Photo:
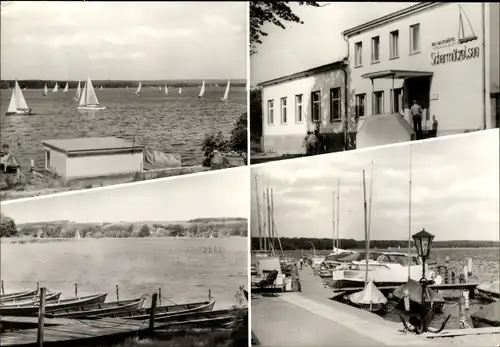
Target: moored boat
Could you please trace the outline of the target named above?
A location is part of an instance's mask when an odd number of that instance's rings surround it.
[[[493,281],[495,282],[490,282],[481,284],[476,287],[476,293],[481,297],[487,300],[496,301],[500,300],[500,281]]]
[[[160,306],[155,308],[155,318],[159,318],[176,314],[180,314],[198,312],[205,312],[212,311],[215,304],[215,300],[210,300],[212,301],[199,302],[175,305]],[[86,317],[89,318],[101,318],[108,317],[128,319],[139,320],[144,320],[150,318],[150,308],[143,308],[137,310],[122,312],[98,314]]]
[[[53,318],[83,318],[100,314],[112,314],[120,312],[124,312],[137,310],[141,308],[144,301],[144,299],[142,298],[137,299],[105,303],[98,303],[84,306],[72,307],[46,311],[46,316]]]
[[[470,315],[474,326],[474,328],[485,327],[500,327],[500,306],[497,302],[493,302],[476,312]]]
[[[394,290],[393,295],[396,300],[398,300],[398,306],[404,308],[404,291],[408,289],[408,297],[410,301],[410,311],[419,313],[424,311],[424,306],[422,300],[422,288],[419,282],[411,279],[404,284]],[[443,312],[443,307],[445,303],[444,297],[439,293],[428,287],[425,294],[425,300],[426,306],[430,306],[434,312],[440,313]]]
[[[56,310],[65,308],[78,307],[82,307],[88,305],[104,302],[107,294],[96,294],[93,295],[82,297],[53,301],[46,303],[45,307],[46,311]],[[0,306],[0,315],[11,316],[26,316],[37,315],[39,310],[39,303],[38,302],[34,303],[21,305],[11,304],[13,305],[4,305]]]
[[[32,296],[37,294],[38,290],[33,290],[35,291],[28,291],[18,292],[0,295],[0,302],[4,301],[5,300],[19,299],[20,298]]]
[[[15,307],[23,306],[27,306],[32,305],[39,302],[40,298],[39,293],[38,295],[35,291],[35,295],[19,297],[18,298],[2,299],[1,302],[1,307],[8,306],[17,306]],[[61,294],[61,292],[56,292],[58,293],[47,293],[46,296],[46,302],[58,300]]]
[[[385,311],[387,302],[387,300],[380,290],[376,287],[372,281],[369,281],[366,285],[362,291],[351,294],[348,297],[349,302],[353,305],[372,312],[380,312]]]

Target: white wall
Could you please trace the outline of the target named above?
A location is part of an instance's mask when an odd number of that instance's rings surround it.
[[[49,151],[50,155],[50,163],[48,163],[47,164],[47,159],[45,156],[45,168],[53,172],[62,177],[66,177],[66,159],[67,159],[66,155],[60,152],[51,149],[46,147],[44,147],[44,151]]]
[[[143,159],[143,154],[141,153],[115,154],[96,156],[98,155],[90,156],[71,157],[67,159],[66,174],[66,178],[75,178],[92,177],[122,174],[133,173],[142,171]]]
[[[483,124],[482,106],[482,56],[486,53],[489,58],[489,51],[483,53],[481,45],[482,41],[481,32],[482,19],[481,14],[481,5],[473,3],[462,3],[461,6],[471,22],[474,33],[479,39],[470,42],[437,49],[432,47],[432,42],[443,40],[450,37],[457,37],[459,17],[459,3],[445,3],[420,11],[364,32],[349,39],[350,50],[351,94],[366,93],[366,114],[371,116],[372,94],[371,80],[362,78],[361,75],[372,72],[388,70],[392,69],[426,71],[433,72],[430,93],[430,119],[434,114],[439,122],[439,132],[450,133],[482,128]],[[464,48],[480,47],[480,53],[478,58],[436,65],[432,65],[432,56],[439,51],[441,54],[451,52],[456,48]],[[391,106],[391,96],[392,80],[379,79],[374,81],[374,90],[384,90],[384,110],[389,113]],[[420,53],[414,54],[409,54],[410,34],[409,26],[420,22]],[[399,30],[399,58],[390,60],[389,55],[390,31]],[[371,64],[371,37],[380,36],[380,62]],[[354,67],[355,42],[363,41],[363,67]],[[467,20],[463,18],[464,28],[466,37],[471,34]],[[489,97],[489,91],[487,91],[487,114],[491,116]],[[395,88],[402,87],[402,80],[396,80]],[[487,27],[487,36],[492,29]],[[489,5],[485,5],[489,11]]]

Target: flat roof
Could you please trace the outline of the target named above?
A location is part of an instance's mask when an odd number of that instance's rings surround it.
[[[347,64],[342,60],[335,62],[323,65],[306,70],[277,78],[259,83],[257,86],[262,87],[281,83],[293,80],[328,71],[342,68]]]
[[[41,141],[45,146],[68,153],[76,152],[97,151],[120,150],[143,149],[144,145],[133,144],[125,140],[115,137],[92,137],[90,138],[58,139]]]
[[[353,27],[342,32],[342,35],[349,37],[354,36],[362,32],[375,27],[411,14],[433,6],[442,4],[446,4],[448,2],[420,2],[416,4],[409,7],[404,8],[400,10],[375,19],[364,23],[360,25]]]
[[[361,77],[363,78],[378,79],[390,78],[401,79],[415,77],[420,77],[431,76],[434,74],[431,72],[424,71],[406,70],[385,70],[363,74]]]

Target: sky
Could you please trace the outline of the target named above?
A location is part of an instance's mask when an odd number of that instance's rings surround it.
[[[320,2],[325,7],[300,6],[296,4],[290,5],[294,12],[305,24],[287,23],[285,30],[271,24],[264,25],[263,30],[269,34],[258,47],[258,53],[251,56],[250,60],[251,72],[251,84],[254,85],[264,81],[306,70],[315,67],[341,60],[347,56],[347,46],[341,33],[346,30],[366,22],[415,4],[408,2],[338,2],[332,3]]]
[[[260,188],[259,203],[262,208],[262,192],[268,187],[273,189],[276,228],[280,237],[333,238],[333,191],[340,187],[339,210],[339,238],[364,240],[364,226],[362,173],[365,169],[367,204],[370,200],[370,182],[372,182],[370,240],[403,240],[408,238],[409,231],[410,171],[410,144],[403,144],[381,148],[322,155],[310,158],[281,161],[252,168],[252,177],[256,176]],[[499,219],[499,130],[495,129],[411,144],[411,235],[424,228],[435,236],[435,240],[500,240]],[[258,236],[256,187],[254,178],[252,186],[252,236]]]
[[[249,188],[249,172],[244,168],[236,168],[215,172],[135,183],[112,187],[100,188],[73,193],[15,201],[1,203],[2,213],[14,219],[16,223],[45,222],[59,220],[68,220],[76,222],[97,222],[182,221],[197,218],[226,217],[234,217],[249,218],[250,193]]]
[[[106,80],[205,79],[246,79],[247,41],[247,6],[245,2],[108,2],[80,1],[54,2],[48,1],[26,2],[8,2],[2,2],[1,21],[1,79],[37,79],[70,80],[85,79],[89,74],[93,79]]]

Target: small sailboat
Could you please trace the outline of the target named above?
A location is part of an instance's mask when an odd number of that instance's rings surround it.
[[[100,90],[104,89],[103,88],[102,84],[100,87]]]
[[[67,93],[69,90],[69,86],[68,82],[67,82],[63,90],[64,93]]]
[[[58,89],[58,84],[57,81],[52,91],[53,92],[58,92],[59,87]]]
[[[81,235],[79,231],[80,230],[76,230],[75,234],[75,238],[78,239],[82,238],[81,237]]]
[[[47,96],[48,94],[48,88],[47,84],[45,84],[44,89],[42,93],[43,96]]]
[[[180,87],[178,93],[180,96],[182,93],[182,87]]]
[[[22,90],[26,91],[27,89],[27,87],[26,87]]]
[[[201,87],[200,92],[198,96],[198,98],[202,98],[205,92],[205,81],[204,79]]]
[[[94,88],[91,81],[90,77],[89,77],[83,89],[82,93],[78,107],[78,110],[102,110],[106,109],[106,106],[100,105],[96,96]]]
[[[137,89],[135,93],[133,94],[138,95],[141,93],[142,86],[142,82],[139,82],[138,88]]]
[[[158,87],[158,91],[161,92],[162,90],[162,88],[160,84]]]
[[[228,80],[227,84],[223,98],[221,98],[221,102],[223,102],[227,101],[229,93],[230,87],[230,80]]]
[[[78,101],[81,95],[81,81],[79,81],[78,84],[76,94],[73,100],[76,101]]]
[[[6,115],[28,115],[32,113],[28,106],[21,89],[16,79],[12,93],[10,101]]]
[[[165,84],[164,89],[165,95],[168,95],[168,86],[166,85]]]

